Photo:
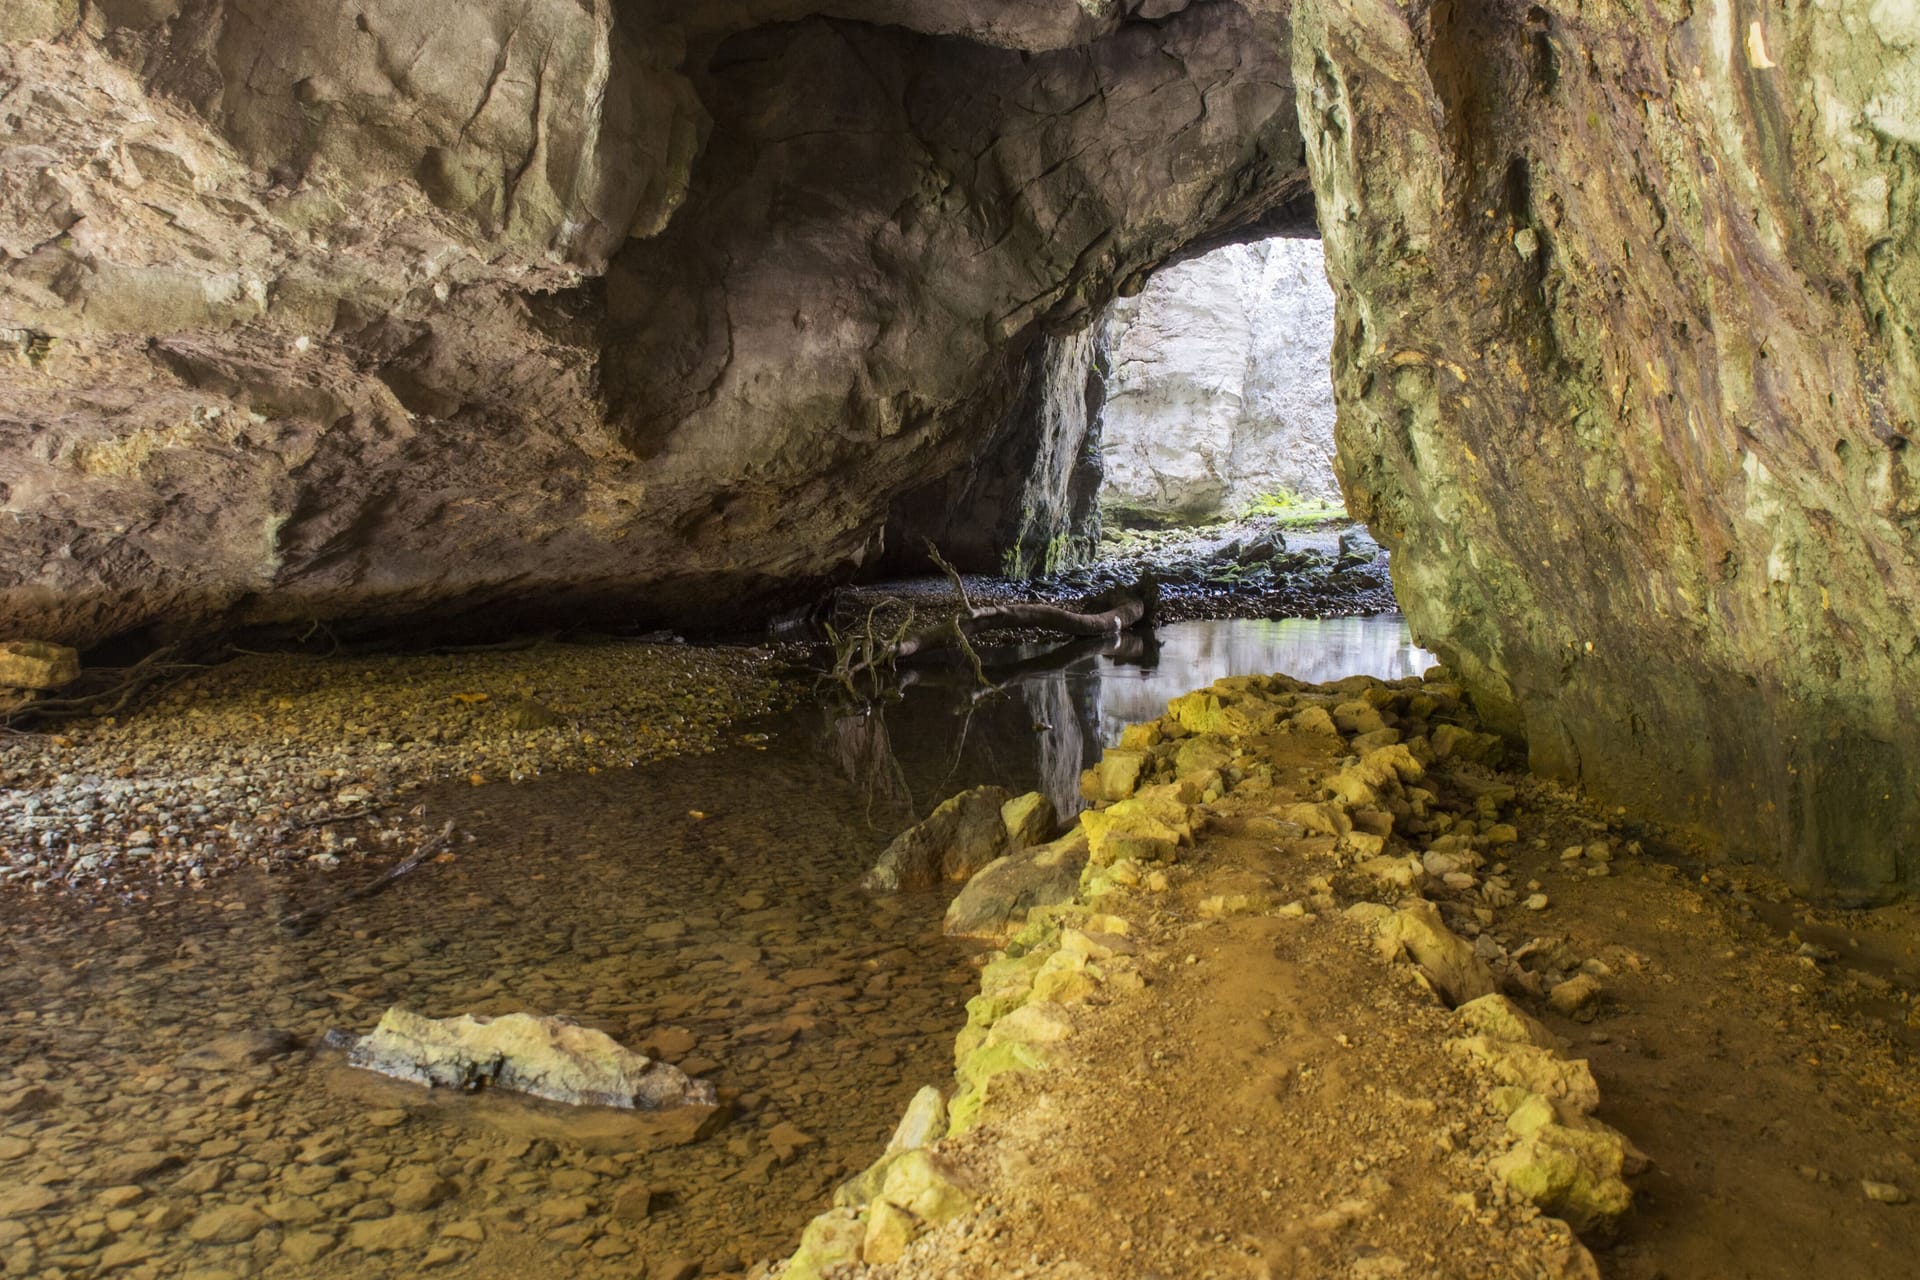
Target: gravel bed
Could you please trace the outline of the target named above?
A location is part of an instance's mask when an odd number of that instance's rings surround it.
[[[407,803],[408,795],[433,780],[465,777],[475,785],[532,778],[542,773],[623,766],[717,747],[738,719],[773,707],[787,689],[768,650],[626,643],[542,644],[523,649],[440,655],[319,658],[291,655],[245,657],[193,676],[138,712],[51,725],[43,732],[0,735],[0,880],[31,888],[144,896],[157,885],[198,885],[238,867],[330,866],[413,849],[438,822]]]

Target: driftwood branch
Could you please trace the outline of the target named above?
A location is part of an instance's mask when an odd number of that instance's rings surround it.
[[[1113,636],[1151,623],[1158,604],[1158,585],[1149,575],[1137,582],[1083,603],[1078,611],[1042,603],[1020,603],[972,608],[936,625],[902,637],[888,656],[894,661],[946,647],[963,645],[971,652],[971,638],[986,631],[1032,629],[1079,637]]]
[[[278,921],[279,927],[297,936],[305,934],[327,915],[348,902],[372,897],[445,850],[451,844],[455,825],[450,819],[438,834],[428,839],[411,854],[369,883],[347,891],[301,911],[287,915]]]
[[[158,693],[173,684],[207,668],[209,664],[177,661],[178,647],[168,645],[149,654],[130,667],[118,669],[95,669],[84,673],[82,680],[96,686],[92,691],[51,698],[37,698],[0,715],[0,724],[13,729],[40,720],[61,720],[118,714],[139,698]]]

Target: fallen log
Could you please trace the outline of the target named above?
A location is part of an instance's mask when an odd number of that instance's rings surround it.
[[[1080,638],[1117,636],[1134,629],[1153,626],[1159,599],[1158,581],[1148,573],[1132,584],[1111,589],[1070,608],[1041,603],[1022,603],[975,607],[958,572],[930,542],[928,555],[947,577],[958,600],[958,610],[936,622],[916,629],[917,611],[910,607],[890,635],[881,631],[878,619],[886,601],[871,607],[862,626],[844,635],[830,626],[827,633],[836,654],[831,675],[857,700],[864,700],[857,682],[863,678],[871,685],[870,696],[881,696],[881,672],[892,676],[901,660],[949,648],[958,648],[969,662],[981,687],[992,688],[972,641],[975,636],[995,631],[1038,630]]]
[[[1101,637],[1118,635],[1144,625],[1151,626],[1158,602],[1158,584],[1149,574],[1130,586],[1119,588],[1084,603],[1078,610],[1042,603],[1019,603],[967,609],[932,626],[903,636],[893,647],[890,655],[897,660],[945,647],[955,646],[986,632],[1002,630],[1042,630],[1075,637]]]

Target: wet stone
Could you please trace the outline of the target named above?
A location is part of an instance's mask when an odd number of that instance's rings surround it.
[[[230,1245],[248,1242],[269,1224],[270,1220],[258,1210],[248,1206],[235,1205],[212,1209],[195,1218],[187,1227],[186,1236],[197,1243]]]

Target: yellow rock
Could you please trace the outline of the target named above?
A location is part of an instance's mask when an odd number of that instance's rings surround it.
[[[1431,902],[1421,901],[1406,904],[1379,922],[1377,933],[1381,949],[1390,957],[1404,952],[1416,962],[1442,997],[1455,1006],[1491,993],[1498,989],[1491,972],[1466,941],[1447,928],[1437,908]]]
[[[881,1199],[909,1212],[926,1226],[937,1226],[964,1214],[972,1205],[972,1196],[962,1182],[957,1170],[949,1162],[925,1149],[917,1149],[902,1154],[889,1171],[882,1188]]]
[[[1599,1105],[1599,1090],[1586,1060],[1560,1058],[1553,1050],[1535,1044],[1493,1039],[1485,1034],[1448,1041],[1448,1047],[1453,1052],[1486,1065],[1497,1079],[1552,1101],[1561,1116],[1591,1114]]]
[[[1584,1232],[1610,1227],[1631,1205],[1632,1193],[1621,1177],[1625,1162],[1625,1143],[1619,1134],[1601,1125],[1575,1128],[1541,1118],[1539,1107],[1529,1105],[1515,1115],[1525,1114],[1526,1134],[1512,1150],[1494,1160],[1492,1171],[1510,1188],[1547,1213],[1565,1220],[1575,1231]]]
[[[1560,1041],[1544,1025],[1524,1012],[1507,996],[1495,993],[1461,1004],[1455,1011],[1456,1018],[1473,1032],[1494,1040],[1531,1045],[1549,1049],[1559,1049]]]
[[[1180,801],[1176,786],[1148,788],[1131,799],[1121,801],[1104,809],[1083,811],[1079,819],[1088,839],[1091,860],[1098,865],[1108,865],[1127,857],[1139,862],[1171,861],[1178,845],[1193,838],[1188,806]]]
[[[1280,808],[1279,815],[1284,821],[1293,823],[1310,833],[1335,836],[1344,836],[1353,830],[1352,819],[1344,807],[1335,804],[1293,803]]]
[[[783,1273],[784,1280],[822,1280],[830,1269],[859,1261],[867,1226],[862,1220],[846,1209],[829,1211],[814,1218],[803,1231],[800,1244]]]
[[[884,1199],[873,1201],[869,1209],[867,1223],[859,1259],[869,1265],[881,1265],[897,1261],[920,1230],[920,1224],[911,1213]]]
[[[1091,771],[1093,795],[1086,795],[1088,786],[1083,782],[1083,795],[1094,801],[1120,801],[1132,795],[1139,783],[1143,771],[1151,760],[1150,754],[1143,751],[1132,751],[1110,748],[1104,754],[1100,762]]]

